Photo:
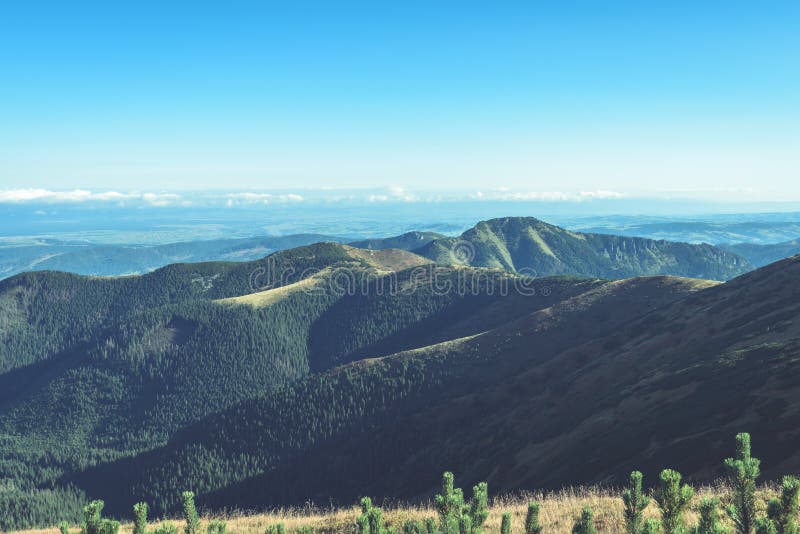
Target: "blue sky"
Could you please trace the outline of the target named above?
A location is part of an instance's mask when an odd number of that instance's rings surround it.
[[[740,200],[800,200],[800,3],[719,1],[555,2],[145,2],[31,2],[6,2],[0,9],[0,193],[38,187],[45,190],[148,191],[191,189],[259,190],[380,187],[411,200],[405,191],[433,189],[491,196],[611,192],[629,196],[669,195]]]

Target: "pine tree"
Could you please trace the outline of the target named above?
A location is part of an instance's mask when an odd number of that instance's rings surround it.
[[[190,491],[186,491],[182,493],[183,507],[183,516],[186,523],[185,530],[184,529],[185,534],[199,534],[199,519],[195,504],[194,493]]]
[[[482,526],[488,517],[488,486],[485,481],[473,486],[471,500],[469,504],[469,512],[471,528],[470,534],[480,534]]]
[[[634,471],[630,474],[629,481],[629,487],[624,491],[622,496],[624,504],[624,509],[626,529],[627,534],[642,534],[644,523],[643,515],[644,509],[648,506],[650,499],[642,494],[642,473],[638,471]]]
[[[708,498],[701,500],[699,507],[700,517],[698,525],[693,529],[694,534],[728,534],[729,529],[721,523],[718,510],[719,499],[715,498]]]
[[[463,512],[464,504],[464,499],[462,489],[454,487],[454,475],[450,472],[444,472],[442,479],[442,493],[435,496],[435,505],[440,518],[440,529],[442,534],[456,534],[459,530],[460,518]]]
[[[529,502],[525,523],[525,534],[542,534],[542,528],[539,522],[540,505],[536,502]]]
[[[140,502],[133,505],[134,520],[133,534],[146,534],[147,528],[147,521],[148,505],[144,502]]]
[[[104,505],[103,500],[94,500],[84,507],[84,522],[82,526],[81,534],[117,534],[119,527],[119,522],[101,518]]]
[[[733,487],[733,503],[727,507],[727,511],[734,523],[738,534],[751,534],[755,525],[755,496],[756,480],[760,475],[760,460],[751,457],[750,435],[746,433],[741,433],[736,436],[736,457],[726,459],[724,463]]]
[[[681,474],[674,470],[666,469],[660,475],[660,485],[654,492],[653,497],[658,504],[662,514],[661,522],[664,534],[679,534],[686,531],[683,516],[689,505],[694,493],[693,489],[685,484],[681,486]]]
[[[472,497],[469,503],[465,502],[463,491],[455,487],[453,473],[445,472],[442,479],[442,493],[435,496],[435,505],[440,519],[439,526],[441,534],[458,534],[468,527],[468,534],[481,534],[483,525],[488,517],[488,487],[486,483],[482,482],[474,486]]]
[[[582,510],[581,515],[574,525],[572,531],[573,534],[596,534],[593,518],[593,513],[591,509],[587,507]]]
[[[501,534],[511,534],[511,517],[509,513],[503,513],[501,523],[501,531],[500,529]]]
[[[382,517],[382,512],[380,508],[373,506],[371,499],[368,497],[361,498],[361,506],[362,514],[358,517],[356,526],[358,534],[388,534],[393,531],[384,527]]]
[[[777,534],[800,534],[800,529],[797,524],[798,502],[798,497],[800,494],[800,480],[792,476],[786,476],[782,478],[781,489],[781,494],[779,498],[774,498],[769,501],[767,511],[768,517],[774,524]]]

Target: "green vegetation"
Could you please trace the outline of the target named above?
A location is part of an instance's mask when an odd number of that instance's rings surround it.
[[[120,524],[116,521],[102,517],[102,511],[105,503],[101,500],[94,500],[84,507],[84,521],[81,530],[81,534],[117,534]]]
[[[774,527],[775,531],[779,534],[797,534],[800,530],[797,517],[798,511],[798,497],[800,493],[800,480],[792,476],[785,476],[781,483],[781,493],[779,498],[771,499],[768,504],[768,520]]]
[[[572,530],[573,534],[596,534],[596,529],[594,525],[594,515],[592,509],[587,507],[583,509],[580,516],[576,522]]]
[[[750,435],[746,433],[741,433],[736,436],[736,457],[725,459],[725,466],[734,489],[734,502],[729,505],[727,510],[735,525],[739,534],[751,534],[755,527],[755,498],[756,480],[760,475],[760,460],[751,456]]]
[[[511,271],[534,273],[539,276],[566,274],[605,278],[626,278],[636,276],[665,274],[717,280],[726,280],[746,272],[752,268],[749,262],[738,255],[710,245],[695,245],[639,238],[572,232],[531,217],[508,217],[481,222],[457,238],[445,238],[432,241],[415,252],[443,265],[456,264],[505,269]]]
[[[707,498],[700,501],[699,508],[700,518],[698,524],[693,531],[693,534],[728,534],[730,530],[721,523],[718,509],[719,505],[719,498]]]
[[[143,502],[140,502],[135,504],[133,508],[134,516],[134,521],[133,534],[147,534],[147,516],[148,508],[147,504]]]
[[[251,273],[269,263],[174,265],[143,276],[101,280],[54,273],[28,273],[0,282],[0,525],[4,529],[80,521],[83,504],[100,495],[106,499],[106,515],[127,516],[134,502],[147,501],[151,517],[177,516],[182,504],[181,489],[194,488],[197,509],[281,507],[307,501],[351,504],[367,490],[378,503],[433,494],[437,480],[426,473],[452,468],[470,484],[488,478],[493,490],[505,493],[532,486],[548,490],[572,483],[615,481],[636,467],[651,476],[663,465],[675,465],[693,482],[715,474],[707,467],[724,455],[722,435],[749,422],[742,414],[762,414],[765,464],[779,465],[793,454],[786,428],[793,423],[792,399],[800,377],[792,355],[800,349],[800,295],[795,283],[799,262],[788,262],[722,285],[668,277],[615,281],[522,277],[505,272],[464,268],[438,268],[439,273],[390,272],[380,255],[366,259],[339,245],[327,244],[279,253],[270,260],[286,269],[286,277],[265,277],[253,288]],[[321,290],[292,292],[262,308],[225,300],[282,287],[309,278],[326,281],[346,273],[364,274],[366,291],[340,293],[321,283]],[[487,527],[475,510],[461,511],[449,525],[468,530]],[[387,294],[378,288],[419,283],[418,291]],[[530,244],[557,254],[557,247],[541,233]],[[438,281],[458,288],[439,292]],[[708,439],[708,420],[719,430]],[[522,529],[524,511],[513,519]],[[599,529],[604,517],[595,509]],[[531,294],[514,290],[521,283]]]
[[[539,522],[540,504],[532,501],[528,506],[525,523],[525,534],[542,534],[542,528]]]
[[[686,484],[681,485],[682,474],[670,469],[666,469],[660,473],[660,485],[654,490],[653,497],[661,512],[661,523],[664,534],[680,534],[685,532],[684,515],[689,506],[694,494],[694,490]]]
[[[634,471],[630,474],[629,481],[629,487],[624,491],[622,496],[625,508],[625,516],[626,530],[627,534],[641,534],[644,527],[643,511],[648,506],[650,499],[642,494],[642,473],[638,471]]]
[[[473,487],[471,500],[466,503],[462,489],[454,487],[454,475],[450,472],[444,472],[442,479],[442,492],[435,497],[435,504],[439,517],[439,524],[440,532],[447,534],[462,532],[468,534],[478,534],[482,532],[481,528],[487,517],[488,490],[485,481]]]

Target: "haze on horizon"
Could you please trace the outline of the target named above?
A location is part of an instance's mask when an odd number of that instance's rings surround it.
[[[230,191],[360,189],[385,188],[388,199],[401,200],[411,191],[432,190],[501,196],[505,190],[524,196],[555,194],[570,198],[586,194],[744,201],[800,201],[800,6],[795,2],[676,2],[550,3],[409,2],[279,3],[35,2],[4,6],[0,26],[0,201],[11,202],[25,191],[114,193],[217,189]]]

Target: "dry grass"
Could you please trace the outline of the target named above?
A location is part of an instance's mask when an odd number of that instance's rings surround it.
[[[595,521],[598,532],[615,534],[624,532],[624,526],[622,502],[618,491],[600,488],[570,488],[558,492],[520,495],[511,497],[500,497],[493,500],[484,531],[488,534],[499,532],[502,513],[509,512],[512,518],[512,533],[523,533],[527,503],[533,500],[541,503],[540,521],[546,534],[570,534],[574,522],[584,507],[591,507],[595,514]],[[213,519],[224,519],[227,523],[228,531],[234,534],[263,534],[269,524],[284,523],[288,533],[292,533],[300,526],[310,526],[317,534],[355,533],[354,524],[359,512],[358,507],[330,509],[325,510],[309,506],[304,508],[290,508],[274,510],[268,513],[250,514],[239,512],[216,516],[205,517],[201,523],[201,532],[205,532],[208,522]],[[383,514],[386,524],[398,528],[398,534],[402,532],[402,525],[409,520],[423,520],[437,516],[432,506],[418,505],[399,505],[383,504]],[[729,500],[730,490],[723,486],[697,488],[694,505],[703,497],[717,496],[724,502]],[[763,511],[765,500],[777,491],[772,487],[764,487],[759,490],[759,500]],[[55,528],[23,531],[17,534],[60,534]],[[652,502],[645,512],[646,517],[658,518],[659,512]],[[687,514],[687,523],[691,525],[697,521],[697,515],[694,510]],[[126,523],[121,526],[120,534],[131,534],[132,524]],[[182,532],[182,521],[174,521]],[[160,523],[154,522],[148,526],[153,527]]]

